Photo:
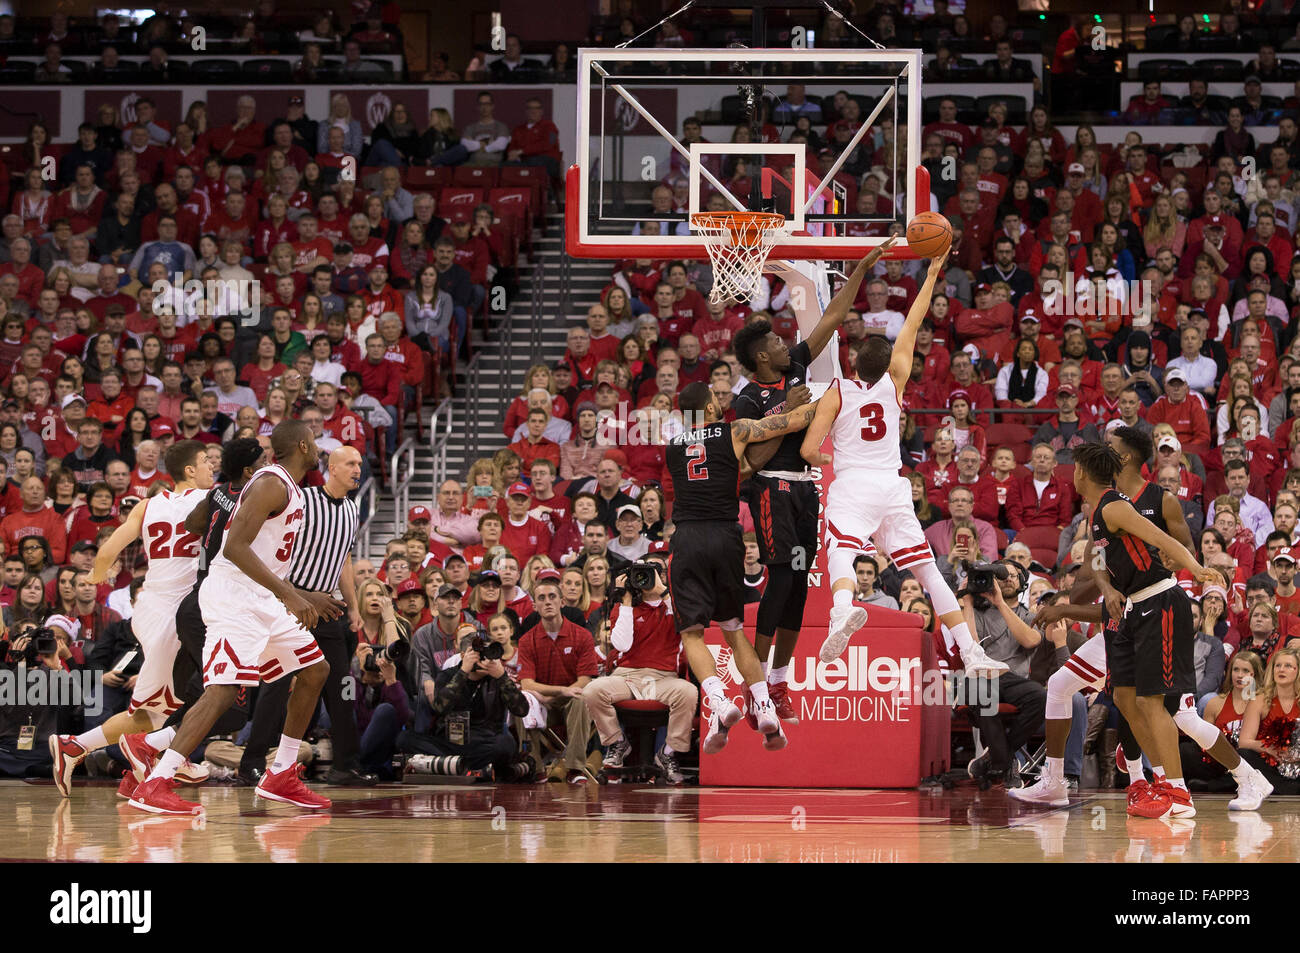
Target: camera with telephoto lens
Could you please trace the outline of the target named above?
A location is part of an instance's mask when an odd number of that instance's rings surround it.
[[[0,662],[3,662],[5,654],[9,654],[15,664],[21,661],[30,667],[37,665],[40,657],[55,655],[58,651],[58,641],[52,629],[48,627],[37,627],[21,632],[11,632],[0,646]],[[28,637],[28,642],[21,651],[13,651],[12,645],[25,636]]]
[[[976,564],[963,559],[962,564],[967,576],[966,592],[972,596],[980,596],[992,592],[997,580],[1004,580],[1009,578],[1009,571],[1006,566],[1000,563],[982,563]]]
[[[410,650],[409,644],[403,639],[398,638],[383,647],[375,647],[374,651],[366,655],[363,664],[364,670],[370,672],[378,674],[380,671],[377,658],[382,657],[395,664],[402,662],[409,654]]]
[[[503,659],[505,648],[503,644],[480,635],[475,635],[471,638],[470,649],[478,653],[481,662],[491,661]]]

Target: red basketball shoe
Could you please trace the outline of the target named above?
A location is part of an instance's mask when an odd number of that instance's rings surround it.
[[[1171,805],[1171,799],[1162,787],[1158,784],[1153,785],[1143,782],[1143,786],[1136,792],[1131,791],[1139,785],[1130,785],[1129,801],[1127,809],[1127,813],[1132,816],[1153,819],[1162,817],[1169,813]]]
[[[123,773],[122,779],[116,793],[118,797],[130,800],[136,791],[138,784],[132,771],[128,770]]]
[[[301,778],[301,765],[296,764],[280,772],[267,771],[254,791],[261,797],[286,803],[306,809],[318,810],[331,808],[331,800],[315,793],[306,787]]]
[[[146,733],[136,733],[122,736],[119,740],[119,748],[130,763],[137,782],[143,783],[149,776],[157,762],[159,751],[146,741]]]
[[[790,697],[787,684],[783,682],[773,685],[769,683],[769,697],[780,720],[792,724],[799,724],[799,717]]]
[[[88,752],[82,745],[75,741],[71,735],[63,735],[51,734],[47,740],[53,763],[53,779],[61,795],[66,798],[70,797],[71,779],[76,766],[84,759]]]
[[[175,794],[175,783],[173,779],[163,778],[154,778],[140,783],[129,802],[132,807],[154,814],[177,815],[197,815],[205,812],[201,804],[184,800]]]
[[[1156,786],[1158,791],[1169,799],[1170,804],[1167,810],[1167,816],[1174,818],[1190,818],[1195,816],[1196,812],[1189,792],[1185,788],[1174,786],[1165,779],[1161,779]]]

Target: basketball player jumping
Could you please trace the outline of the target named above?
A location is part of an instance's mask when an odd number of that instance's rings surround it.
[[[901,571],[908,568],[930,595],[938,616],[955,638],[968,675],[997,675],[1008,670],[1005,664],[990,659],[972,638],[956,599],[940,573],[914,511],[909,480],[899,475],[901,464],[899,431],[902,406],[901,395],[911,371],[914,343],[948,253],[934,259],[894,345],[883,336],[869,336],[856,361],[857,381],[837,378],[819,402],[817,413],[802,441],[802,458],[815,465],[835,463],[835,477],[827,491],[825,518],[832,597],[828,635],[820,650],[821,661],[829,662],[841,656],[853,634],[867,622],[867,610],[851,604],[856,581],[853,559],[872,550],[871,537],[877,534],[880,547]],[[829,433],[834,454],[823,454],[820,448]]]
[[[679,393],[679,409],[694,421],[704,421],[669,440],[665,457],[674,492],[673,519],[675,526],[668,569],[670,595],[686,658],[710,703],[709,729],[700,749],[706,754],[718,753],[726,744],[729,730],[742,716],[742,712],[726,694],[712,655],[702,639],[704,627],[716,620],[732,652],[736,667],[748,689],[754,718],[768,750],[780,750],[788,743],[769,694],[757,654],[745,637],[742,622],[745,597],[744,546],[738,520],[740,464],[748,446],[806,428],[818,405],[809,403],[789,413],[724,423],[722,408],[707,384],[691,383]]]
[[[1112,486],[1124,467],[1120,453],[1109,444],[1084,444],[1074,449],[1074,484],[1090,515],[1090,533],[1095,555],[1091,567],[1105,598],[1104,615],[1122,620],[1104,647],[1115,700],[1152,764],[1154,781],[1148,796],[1129,807],[1136,816],[1189,818],[1196,812],[1182,777],[1177,725],[1166,707],[1166,698],[1173,696],[1187,733],[1205,747],[1213,747],[1219,732],[1196,716],[1193,693],[1195,681],[1193,650],[1194,634],[1189,600],[1165,562],[1188,570],[1201,582],[1218,582],[1219,572],[1201,566],[1185,546],[1147,519]],[[1040,785],[1046,798],[1064,761],[1054,756]],[[1060,719],[1060,700],[1048,692],[1048,717],[1068,725],[1069,695],[1064,696],[1067,718]],[[1248,781],[1250,774],[1234,772],[1240,782]],[[1060,736],[1059,723],[1051,736]]]
[[[185,531],[185,519],[214,483],[204,444],[188,439],[172,445],[165,454],[165,466],[176,481],[176,489],[162,492],[138,504],[98,551],[90,578],[96,585],[106,582],[111,568],[127,545],[142,537],[149,560],[144,582],[134,604],[131,627],[144,655],[128,707],[95,728],[76,736],[52,734],[49,739],[55,785],[64,797],[69,797],[73,771],[89,752],[112,745],[129,734],[145,732],[155,745],[166,748],[175,730],[163,727],[167,717],[179,707],[172,682],[173,664],[179,646],[176,630],[176,613],[181,601],[193,585],[197,572],[198,538]],[[190,782],[202,781],[207,772],[185,762],[177,777]],[[118,793],[129,798],[141,776],[126,774]]]
[[[1071,696],[1087,688],[1103,690],[1111,657],[1118,658],[1124,666],[1131,665],[1132,636],[1127,628],[1142,617],[1139,612],[1124,614],[1124,598],[1114,589],[1109,571],[1093,567],[1093,550],[1090,545],[1081,573],[1082,578],[1071,591],[1071,603],[1044,607],[1034,621],[1042,627],[1064,618],[1100,624],[1104,635],[1088,639],[1048,680],[1046,708],[1046,767],[1036,785],[1008,790],[1009,797],[1023,802],[1058,806],[1068,805],[1068,791],[1063,773],[1065,749],[1072,723]],[[1122,462],[1114,486],[1142,517],[1191,551],[1191,536],[1176,498],[1142,476],[1142,464],[1152,456],[1151,438],[1137,428],[1119,427],[1107,434],[1106,441]],[[1165,695],[1166,709],[1173,705],[1173,723],[1233,775],[1238,784],[1239,795],[1229,803],[1229,810],[1255,810],[1272,791],[1272,784],[1246,762],[1219,729],[1199,716],[1194,706],[1183,705],[1177,696]],[[1135,816],[1163,816],[1173,805],[1145,781],[1136,736],[1124,717],[1120,735],[1124,769],[1129,773],[1128,812]],[[1094,594],[1103,595],[1104,602],[1093,602]]]
[[[329,808],[331,801],[308,790],[298,773],[297,754],[328,672],[328,665],[309,630],[322,618],[337,618],[345,606],[328,594],[299,591],[285,581],[306,506],[298,485],[307,472],[318,465],[319,454],[308,425],[289,419],[276,426],[270,438],[277,463],[259,469],[244,487],[229,524],[221,550],[199,595],[207,632],[204,654],[204,694],[186,715],[169,748],[164,751],[128,803],[150,813],[187,815],[203,813],[202,805],[181,799],[174,793],[174,772],[233,702],[237,688],[294,675],[296,680],[275,762],[255,789],[258,796],[311,809]]]
[[[793,434],[750,447],[746,455],[753,472],[749,501],[762,563],[768,569],[768,580],[758,608],[754,647],[766,675],[770,697],[780,719],[797,724],[798,718],[787,688],[788,667],[801,629],[808,590],[808,572],[818,549],[819,496],[810,467],[800,456],[800,436]],[[790,349],[766,320],[754,321],[738,331],[732,347],[753,378],[732,402],[736,417],[755,420],[791,410],[812,400],[807,387],[807,368],[823,351],[849,313],[864,278],[898,238],[893,235],[863,258],[831,301],[809,337]],[[775,635],[775,644],[770,671],[766,665]]]

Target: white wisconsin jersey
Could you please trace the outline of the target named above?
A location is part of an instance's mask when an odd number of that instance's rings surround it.
[[[195,585],[197,574],[197,561],[200,548],[199,537],[185,530],[185,519],[196,506],[206,498],[206,491],[193,488],[182,492],[165,491],[147,500],[141,535],[148,562],[143,591],[182,599]]]
[[[900,438],[901,405],[898,392],[890,375],[886,373],[876,384],[869,386],[858,380],[837,378],[832,385],[838,389],[842,406],[830,430],[836,475],[845,470],[871,470],[897,475],[901,467]]]
[[[302,492],[282,466],[273,464],[258,470],[241,491],[240,498],[231,514],[221,550],[212,562],[209,578],[227,580],[233,578],[248,581],[244,573],[225,556],[225,546],[230,534],[230,528],[250,487],[258,480],[279,479],[289,492],[288,503],[280,513],[266,520],[251,543],[251,550],[271,572],[281,579],[286,577],[290,569],[295,541],[303,523],[305,505]]]

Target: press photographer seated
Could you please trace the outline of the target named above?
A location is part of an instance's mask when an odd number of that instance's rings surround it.
[[[1006,663],[1010,670],[999,677],[995,684],[997,702],[1013,704],[1019,710],[1008,725],[996,715],[996,706],[990,714],[973,708],[970,715],[981,732],[981,739],[986,749],[967,769],[973,777],[995,783],[1005,778],[1015,751],[1022,747],[1042,725],[1046,702],[1046,689],[1030,678],[1032,661],[1043,640],[1041,633],[1030,625],[1030,613],[1019,605],[1019,596],[1028,584],[1027,571],[1015,562],[1005,560],[990,564],[965,563],[966,587],[957,592],[964,616],[977,642],[991,659]],[[970,697],[989,697],[988,691]]]
[[[459,756],[459,770],[483,770],[491,767],[496,780],[510,780],[526,772],[516,772],[518,744],[507,726],[508,715],[525,716],[529,709],[527,698],[510,676],[503,659],[507,652],[510,629],[497,626],[497,632],[505,635],[488,638],[476,632],[463,640],[459,663],[437,672],[431,708],[435,721],[429,732],[403,731],[396,742],[398,750],[415,755]],[[491,623],[508,617],[499,613],[492,617]]]
[[[682,646],[667,593],[666,553],[655,551],[633,565],[616,579],[616,600],[611,613],[611,674],[587,683],[582,697],[599,733],[601,744],[607,749],[602,763],[607,767],[622,767],[630,748],[615,714],[614,703],[634,698],[658,700],[669,707],[669,718],[666,743],[655,755],[655,761],[671,783],[681,783],[683,779],[677,762],[678,754],[689,752],[692,723],[698,699],[697,687],[676,675]]]
[[[4,669],[4,677],[11,680],[6,692],[14,691],[16,695],[0,705],[0,777],[36,777],[49,774],[52,766],[48,743],[49,736],[57,731],[69,729],[76,709],[44,703],[27,704],[26,690],[31,687],[31,676],[38,672],[46,674],[69,672],[76,668],[69,645],[68,633],[61,627],[38,627],[34,622],[26,621],[17,624],[0,637],[0,669]],[[16,693],[18,677],[27,679],[23,693]]]

